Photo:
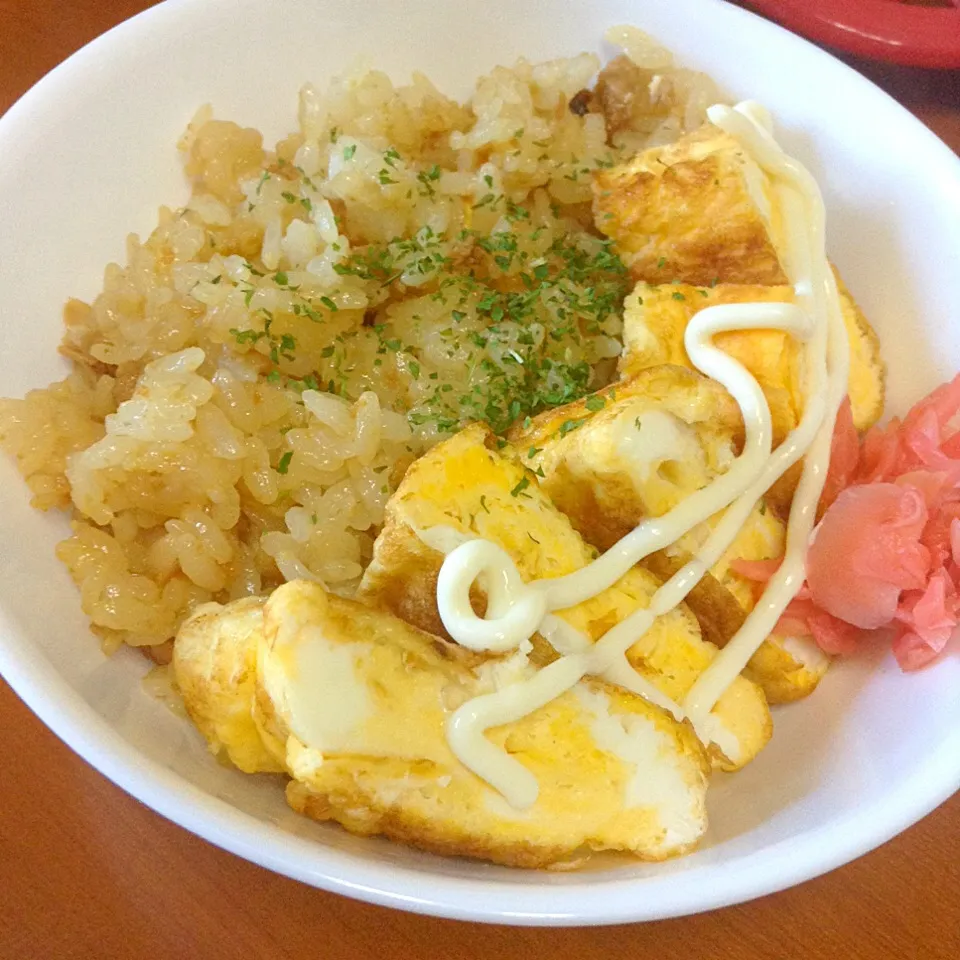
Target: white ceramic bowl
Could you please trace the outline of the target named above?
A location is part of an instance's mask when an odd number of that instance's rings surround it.
[[[775,111],[785,143],[819,175],[828,200],[830,251],[882,337],[890,372],[889,409],[896,411],[960,367],[960,270],[960,161],[896,103],[839,62],[767,22],[715,0],[487,0],[482,3],[334,0],[172,0],[109,32],[52,72],[0,121],[1,393],[14,396],[63,374],[56,352],[64,299],[95,295],[104,263],[123,256],[126,233],[151,230],[158,205],[187,199],[174,143],[198,104],[210,100],[220,115],[258,126],[271,138],[293,128],[298,87],[306,80],[322,81],[361,53],[399,78],[421,68],[452,93],[466,94],[475,75],[521,54],[536,59],[598,48],[606,26],[634,22],[673,47],[683,62],[710,72],[732,95],[762,99]],[[194,731],[141,691],[144,661],[128,651],[107,661],[86,628],[74,588],[52,552],[67,528],[63,518],[34,513],[11,464],[0,461],[0,671],[51,729],[105,775],[168,818],[239,855],[316,886],[391,906],[452,917],[529,924],[589,924],[659,918],[708,909],[768,893],[817,875],[873,848],[923,816],[960,787],[960,659],[955,651],[929,670],[905,678],[885,655],[836,666],[812,699],[777,711],[774,742],[746,772],[716,781],[710,794],[711,832],[700,852],[673,862],[553,876],[435,858],[302,820],[288,810],[277,784],[226,770],[212,761]]]

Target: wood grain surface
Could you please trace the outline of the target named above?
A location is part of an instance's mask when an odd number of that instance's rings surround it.
[[[272,874],[209,845],[159,817],[112,785],[66,748],[0,682],[0,727],[5,758],[0,786],[0,960],[48,960],[128,958],[240,960],[316,957],[356,960],[424,958],[522,958],[526,960],[589,960],[614,957],[626,960],[793,960],[958,960],[960,956],[960,795],[883,848],[826,876],[781,894],[701,916],[643,925],[580,930],[543,930],[480,926],[402,914],[328,895]],[[151,4],[137,0],[0,0],[0,112],[67,55],[115,24]],[[960,151],[960,73],[932,73],[856,63]]]

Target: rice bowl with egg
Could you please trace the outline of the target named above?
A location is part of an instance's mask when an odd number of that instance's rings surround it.
[[[291,464],[289,464],[291,470],[293,469],[293,465]],[[278,344],[278,346],[282,346],[282,344]],[[237,329],[239,330],[240,328],[238,327]],[[479,198],[482,199],[482,198],[483,197]],[[282,474],[281,475],[282,477]]]

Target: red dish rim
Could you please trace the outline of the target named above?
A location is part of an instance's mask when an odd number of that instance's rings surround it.
[[[750,5],[779,22],[818,41],[864,57],[915,66],[942,68],[960,68],[960,9],[934,8],[909,5],[891,0],[749,0]]]

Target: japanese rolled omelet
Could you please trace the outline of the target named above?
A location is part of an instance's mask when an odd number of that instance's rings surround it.
[[[628,378],[646,367],[667,363],[691,366],[682,339],[692,315],[710,306],[727,303],[792,302],[795,295],[787,283],[784,262],[787,254],[782,212],[769,176],[735,138],[709,124],[671,144],[646,150],[627,163],[597,173],[593,181],[594,215],[597,228],[611,238],[638,284],[624,304],[624,350],[619,363],[621,375]],[[780,330],[734,331],[718,335],[717,342],[758,378],[770,405],[777,442],[797,424],[803,403],[800,388],[799,349],[795,340]],[[883,410],[885,368],[879,356],[879,340],[839,277],[840,302],[851,348],[849,390],[855,426],[862,431],[876,422]]]
[[[594,850],[626,851],[642,859],[659,860],[685,852],[698,842],[706,828],[707,756],[691,728],[642,698],[599,680],[587,680],[523,719],[489,732],[490,738],[535,773],[541,786],[538,800],[528,811],[514,811],[453,756],[444,734],[446,720],[460,704],[534,669],[522,656],[486,660],[382,611],[330,594],[315,583],[293,582],[277,589],[266,603],[257,599],[199,610],[182,628],[175,646],[174,670],[189,713],[212,747],[247,773],[286,773],[290,806],[316,820],[334,820],[355,834],[380,834],[433,852],[477,857],[512,866],[534,867],[575,860]]]

